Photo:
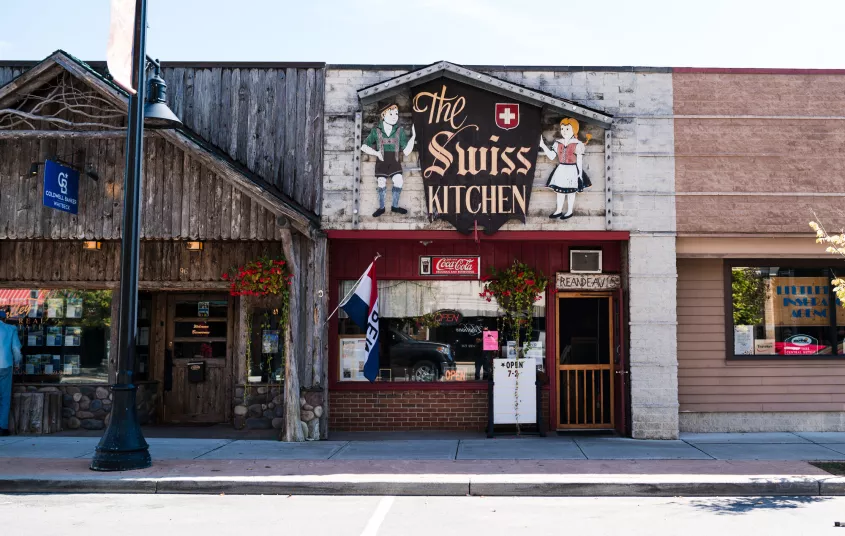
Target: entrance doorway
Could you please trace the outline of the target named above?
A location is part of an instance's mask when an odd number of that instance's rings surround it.
[[[613,293],[591,292],[557,293],[557,357],[556,361],[557,385],[557,430],[595,429],[614,429],[617,423],[621,394],[617,381],[616,367],[619,363],[615,338],[616,313]]]
[[[165,423],[218,423],[228,421],[228,409],[231,404],[230,388],[231,384],[232,340],[232,314],[231,305],[226,295],[179,294],[168,296],[167,311],[167,347],[164,366],[165,383],[163,412]]]

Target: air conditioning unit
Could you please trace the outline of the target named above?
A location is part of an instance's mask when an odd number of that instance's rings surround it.
[[[570,273],[586,273],[595,274],[602,273],[602,250],[570,250]]]

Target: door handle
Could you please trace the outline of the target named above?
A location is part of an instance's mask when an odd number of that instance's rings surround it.
[[[629,374],[629,371],[615,371],[615,374]]]

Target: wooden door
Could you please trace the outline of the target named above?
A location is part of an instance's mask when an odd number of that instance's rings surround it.
[[[614,429],[616,410],[614,342],[614,303],[612,294],[597,292],[558,293],[556,298],[557,338],[556,354],[558,430],[582,429]]]
[[[170,356],[165,361],[165,367],[170,367],[172,378],[169,391],[164,391],[164,421],[172,423],[219,423],[228,421],[231,401],[232,307],[227,295],[176,294],[168,296],[167,346]],[[205,363],[205,372],[203,381],[193,381],[189,376],[189,363]]]

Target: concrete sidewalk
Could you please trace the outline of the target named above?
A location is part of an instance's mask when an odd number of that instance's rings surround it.
[[[649,441],[597,436],[472,439],[398,439],[329,441],[294,444],[256,440],[148,438],[154,465],[150,469],[125,473],[93,473],[88,468],[98,437],[0,437],[0,492],[92,492],[203,493],[450,495],[632,495],[845,495],[845,481],[808,464],[808,460],[845,460],[845,433],[767,433],[763,434],[685,434],[680,441]]]

